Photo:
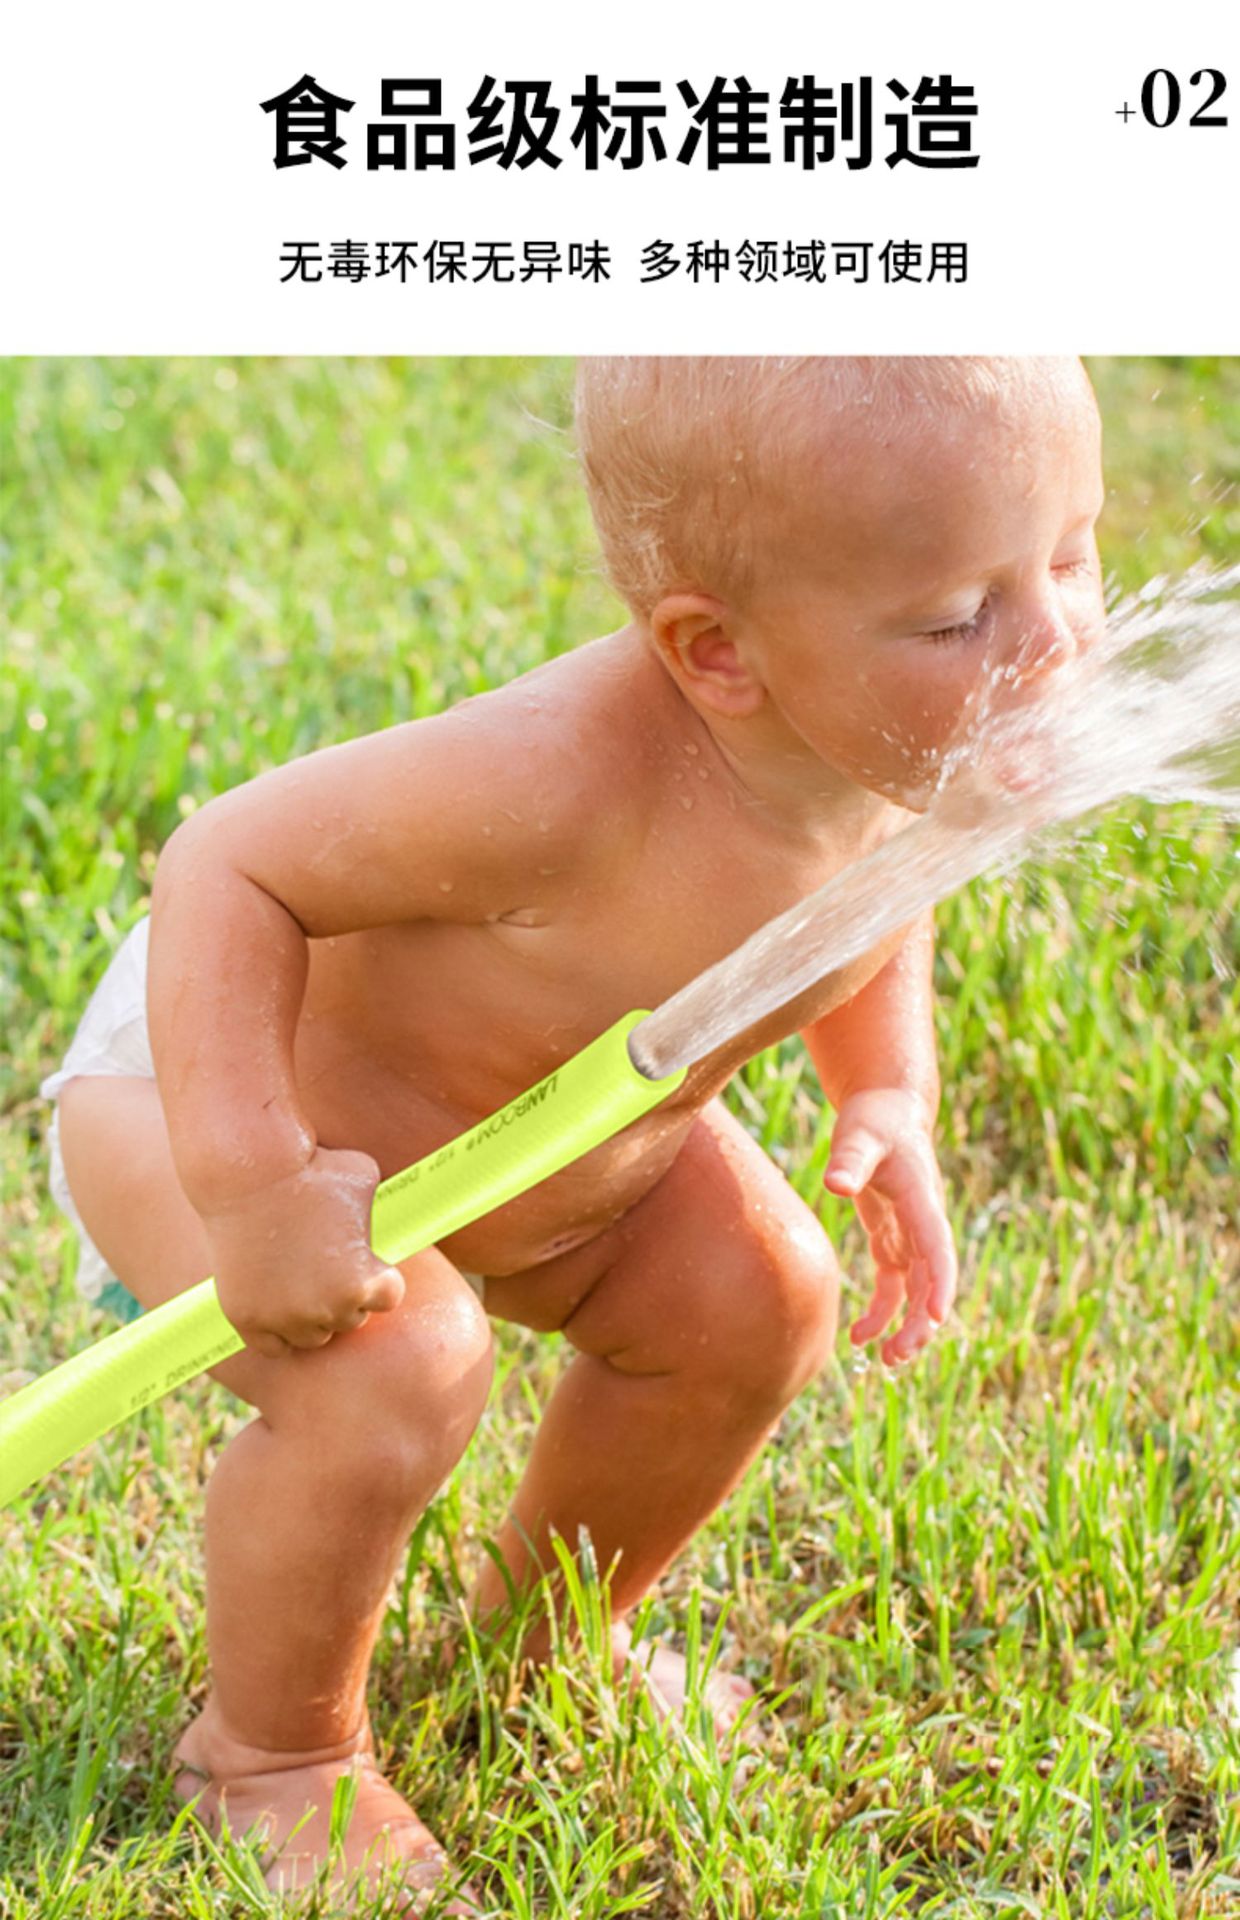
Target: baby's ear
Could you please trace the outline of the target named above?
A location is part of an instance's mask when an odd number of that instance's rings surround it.
[[[694,705],[725,716],[742,717],[757,711],[766,699],[765,689],[748,662],[733,632],[729,611],[725,603],[705,593],[691,592],[663,596],[650,614],[650,629],[657,649],[684,694]]]

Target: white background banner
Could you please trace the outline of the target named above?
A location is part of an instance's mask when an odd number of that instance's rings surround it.
[[[624,8],[225,4],[206,9],[147,4],[42,8],[4,27],[4,227],[0,351],[26,353],[726,351],[1240,351],[1235,233],[1240,192],[1240,10],[1235,6],[969,6]],[[593,170],[572,137],[589,77],[610,103],[656,102],[666,157],[627,167],[607,155],[614,114]],[[546,82],[548,148],[560,161],[479,158],[471,105],[487,77],[500,104],[496,145],[511,137],[515,82]],[[338,101],[339,168],[319,154],[277,167],[278,113],[261,107],[307,76]],[[716,85],[735,94],[742,79],[765,100],[761,161],[708,163],[706,120],[693,117]],[[454,128],[455,167],[416,168],[412,151],[418,120],[383,113],[384,79],[441,82],[440,123]],[[809,168],[784,156],[783,90],[808,78],[823,92],[819,130],[836,148]],[[407,131],[406,170],[368,167],[367,128],[380,123]],[[915,111],[918,87],[946,76],[977,113]],[[889,164],[903,114],[916,159]],[[967,141],[974,167],[927,165]]]

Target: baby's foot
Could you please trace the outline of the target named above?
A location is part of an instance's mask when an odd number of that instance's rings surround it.
[[[432,1896],[452,1874],[447,1856],[412,1808],[384,1778],[375,1764],[369,1722],[352,1739],[307,1753],[283,1754],[252,1747],[232,1739],[210,1702],[184,1732],[173,1751],[177,1767],[173,1788],[182,1801],[197,1799],[196,1814],[211,1835],[219,1837],[222,1811],[235,1838],[257,1824],[268,1849],[263,1857],[264,1880],[272,1891],[286,1893],[309,1887],[330,1859],[333,1869],[326,1886],[335,1894],[356,1891],[359,1913],[380,1884],[389,1890],[394,1882],[414,1896],[405,1911],[410,1917],[425,1912]],[[357,1775],[357,1793],[342,1849],[330,1849],[330,1816],[336,1781],[350,1773]],[[471,1915],[482,1911],[476,1895],[466,1888],[459,1899],[441,1910],[447,1915]]]
[[[631,1631],[626,1623],[613,1624],[612,1637],[617,1681],[627,1672],[634,1684],[644,1685],[656,1711],[662,1718],[682,1720],[689,1691],[685,1658],[673,1648],[658,1643],[633,1649]],[[755,1690],[744,1677],[715,1669],[709,1674],[703,1692],[720,1742],[729,1737]]]

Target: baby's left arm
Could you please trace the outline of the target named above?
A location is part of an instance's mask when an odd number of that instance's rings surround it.
[[[956,1292],[957,1264],[932,1137],[941,1093],[935,1051],[932,992],[933,914],[928,912],[912,929],[904,944],[859,993],[802,1032],[824,1091],[837,1116],[824,1183],[831,1192],[855,1199],[875,1264],[874,1298],[850,1330],[856,1346],[879,1336],[894,1320],[902,1300],[908,1302],[903,1324],[881,1349],[886,1364],[914,1358],[945,1319]]]

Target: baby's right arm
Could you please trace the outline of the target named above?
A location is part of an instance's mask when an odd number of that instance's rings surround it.
[[[178,1178],[208,1231],[220,1304],[248,1345],[273,1358],[293,1347],[312,1348],[400,1302],[404,1281],[369,1249],[370,1208],[380,1170],[368,1154],[320,1146],[300,1106],[293,1068],[293,1041],[308,971],[308,939],[419,919],[481,920],[538,895],[538,870],[563,869],[576,856],[583,819],[582,756],[565,748],[563,728],[516,727],[509,704],[499,694],[293,761],[215,799],[175,831],[161,855],[153,890],[148,998],[152,1046]]]

